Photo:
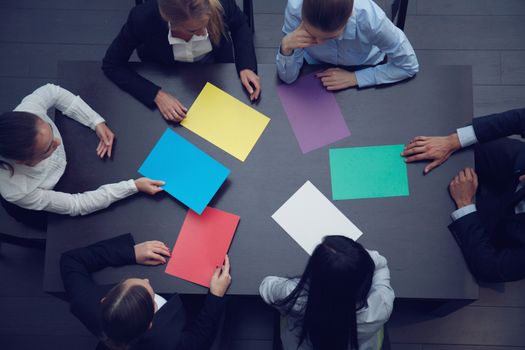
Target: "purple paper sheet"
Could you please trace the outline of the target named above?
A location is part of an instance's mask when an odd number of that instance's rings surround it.
[[[294,83],[290,85],[282,84],[278,86],[278,94],[303,154],[322,147],[349,136],[350,132],[347,126],[340,109],[332,92],[327,91],[322,85],[320,79],[315,77],[315,73],[300,78]]]

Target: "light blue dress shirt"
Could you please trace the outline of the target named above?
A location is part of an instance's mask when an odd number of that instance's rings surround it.
[[[302,49],[295,49],[290,56],[283,56],[278,49],[276,60],[279,77],[286,83],[293,83],[297,78],[304,59],[310,64],[325,63],[344,66],[375,65],[381,62],[386,54],[388,58],[387,63],[355,72],[359,88],[363,87],[396,82],[415,75],[420,68],[414,51],[405,34],[388,19],[382,9],[377,6],[372,0],[355,0],[352,14],[348,21],[341,37],[329,40],[321,44]],[[303,0],[288,0],[283,28],[284,36],[298,28],[302,21],[301,14]]]

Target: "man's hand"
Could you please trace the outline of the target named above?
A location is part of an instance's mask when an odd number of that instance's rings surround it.
[[[458,209],[474,203],[475,195],[477,190],[478,184],[478,177],[473,168],[466,168],[461,170],[458,175],[454,177],[454,178],[449,185],[449,191],[452,198],[456,204],[456,206]]]
[[[282,55],[287,56],[291,55],[295,49],[309,47],[318,44],[317,40],[310,34],[304,29],[303,23],[301,23],[297,29],[283,37],[281,42],[280,51]]]
[[[407,145],[401,155],[406,158],[405,162],[411,162],[425,160],[431,160],[432,162],[425,167],[424,174],[428,173],[432,170],[446,161],[453,153],[461,148],[458,135],[455,133],[445,137],[437,137],[417,136]]]
[[[144,265],[157,265],[166,263],[166,257],[170,257],[170,252],[168,247],[162,242],[158,241],[148,241],[141,243],[134,246],[135,255],[136,263]]]
[[[245,69],[239,72],[241,82],[244,87],[250,95],[250,101],[258,100],[260,93],[260,84],[259,77],[251,69]]]
[[[183,120],[186,116],[187,108],[176,98],[172,95],[161,90],[159,90],[154,100],[154,101],[162,115],[167,121],[175,122],[179,122]]]
[[[96,134],[100,141],[96,150],[97,154],[101,159],[105,156],[111,157],[112,153],[112,149],[113,143],[115,137],[113,132],[108,127],[105,122],[103,122],[96,125],[95,130]]]
[[[219,297],[223,297],[231,283],[230,268],[230,264],[228,254],[225,257],[224,265],[217,267],[211,279],[210,286],[210,292],[214,295]]]
[[[324,87],[328,90],[332,91],[339,90],[351,87],[357,86],[357,81],[355,73],[339,68],[329,68],[322,72],[316,74],[316,77],[320,78]]]

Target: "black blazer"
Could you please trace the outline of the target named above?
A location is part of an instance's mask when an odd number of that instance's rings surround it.
[[[137,6],[131,10],[127,21],[108,49],[103,60],[102,69],[109,79],[149,107],[155,107],[154,100],[157,93],[161,88],[138,74],[130,68],[128,61],[135,48],[139,57],[143,62],[152,62],[174,67],[176,63],[173,56],[173,52],[167,38],[169,29],[168,24],[161,18],[157,1],[151,0]],[[224,10],[223,20],[229,34],[227,37],[223,36],[218,46],[212,45],[213,49],[212,54],[216,63],[228,63],[235,62],[238,73],[245,68],[257,72],[257,65],[252,33],[248,25],[246,17],[233,0],[219,0]]]
[[[525,143],[517,151],[513,150],[511,168],[515,177],[514,182],[509,193],[501,195],[503,203],[490,196],[477,196],[479,205],[482,205],[485,209],[483,213],[479,211],[467,215],[452,223],[449,228],[459,245],[471,272],[479,281],[496,282],[511,281],[525,278],[525,214],[514,214],[514,205],[525,196],[525,192],[514,193],[515,186],[518,182],[517,178],[525,169]],[[484,143],[508,136],[518,134],[525,138],[525,109],[517,109],[474,119],[472,124],[477,138],[480,143]],[[476,166],[479,166],[482,159],[476,159]],[[487,218],[482,215],[489,215],[494,217]],[[492,169],[496,172],[502,169]],[[501,149],[502,154],[507,150]]]
[[[135,264],[134,241],[130,234],[126,234],[85,247],[69,251],[63,254],[60,261],[61,274],[69,302],[71,311],[96,337],[102,337],[101,322],[99,308],[101,300],[114,285],[98,285],[92,280],[91,273],[110,266],[114,267]],[[155,313],[152,323],[152,327],[141,336],[131,349],[135,350],[142,349],[190,350],[207,349],[211,346],[218,324],[223,312],[225,303],[224,299],[208,294],[203,308],[197,318],[187,326],[185,312],[179,296],[175,295],[160,309]],[[100,343],[96,349],[105,349],[104,344]]]

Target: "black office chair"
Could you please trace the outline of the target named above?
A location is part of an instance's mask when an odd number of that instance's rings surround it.
[[[0,205],[0,243],[7,243],[30,247],[44,248],[46,240],[46,230],[43,228],[36,228],[18,221],[8,214],[4,206]]]
[[[391,6],[391,19],[396,25],[396,26],[402,30],[404,30],[405,23],[406,19],[406,15],[408,6],[408,0],[393,0]]]
[[[254,25],[253,4],[253,0],[243,0],[243,11],[247,17],[248,19],[248,24],[252,31],[253,34],[254,30]],[[141,4],[145,1],[143,0],[135,0],[135,4],[137,5]]]

